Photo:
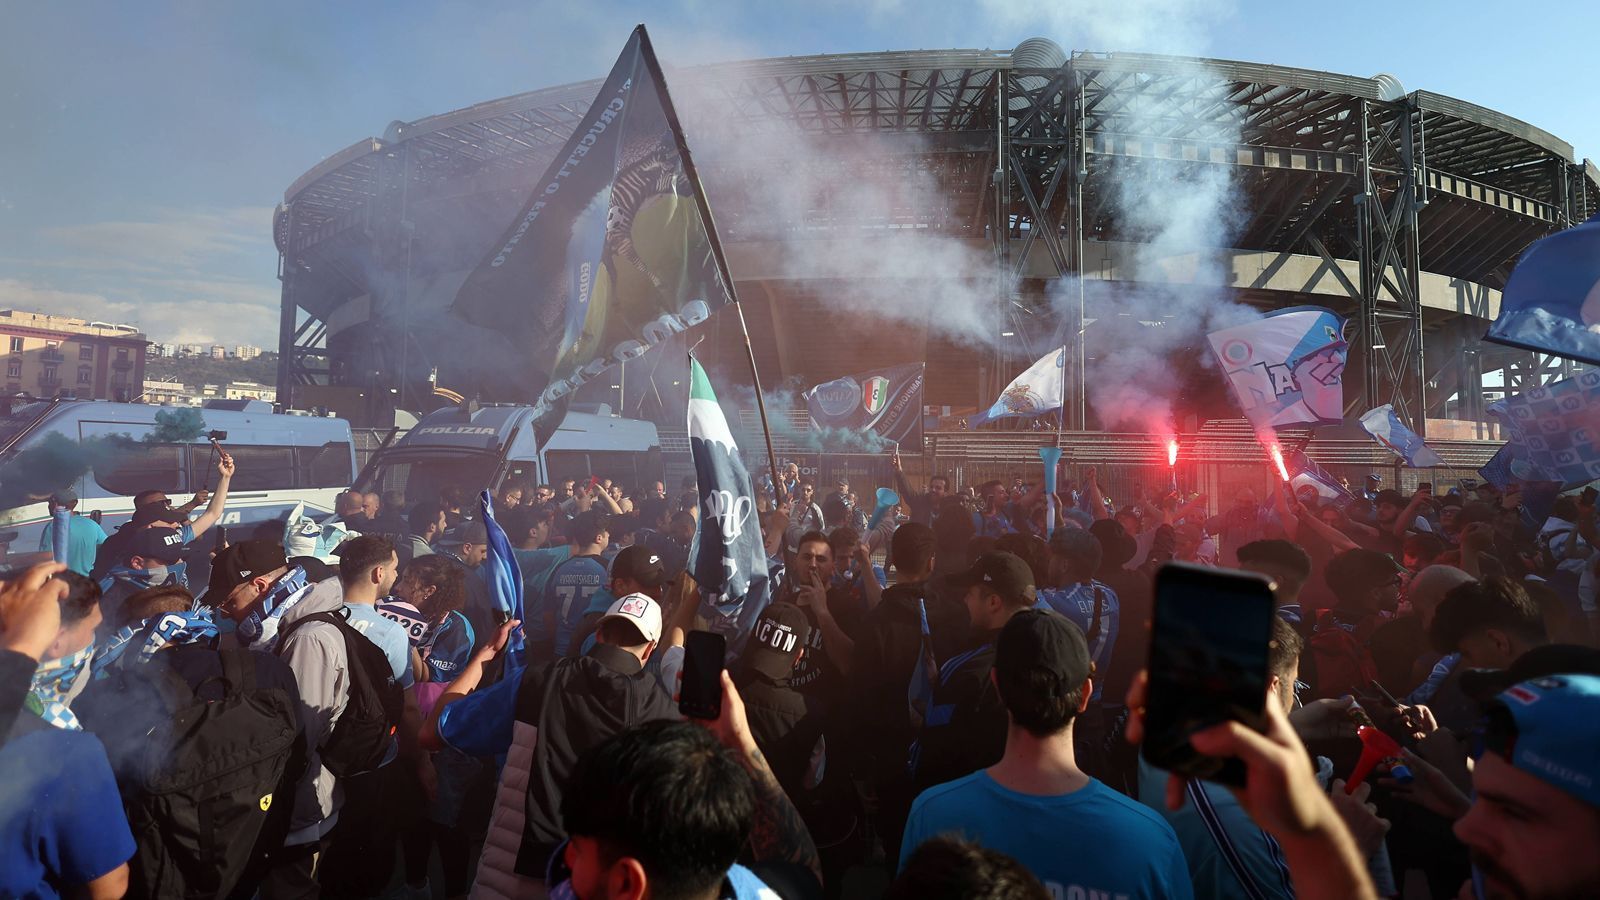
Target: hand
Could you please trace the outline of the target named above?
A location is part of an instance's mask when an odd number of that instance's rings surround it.
[[[1351,696],[1317,700],[1295,709],[1289,714],[1289,722],[1299,737],[1305,741],[1329,740],[1356,736],[1357,727],[1348,716],[1348,712],[1355,702]]]
[[[1414,706],[1402,706],[1399,711],[1399,720],[1404,731],[1410,736],[1413,741],[1421,741],[1440,728],[1429,707],[1421,705]]]
[[[232,479],[231,478],[235,472],[235,462],[232,456],[226,452],[222,452],[219,456],[217,463],[217,471],[222,480]]]
[[[201,489],[195,492],[191,501],[192,505],[200,505],[206,503],[210,497],[210,491]]]
[[[1227,722],[1195,732],[1189,739],[1196,750],[1207,755],[1240,758],[1247,768],[1245,788],[1230,788],[1242,806],[1260,826],[1282,840],[1332,828],[1338,817],[1327,796],[1323,793],[1307,760],[1306,752],[1277,703],[1266,702],[1267,733],[1258,733],[1238,722]],[[1144,702],[1148,687],[1148,674],[1142,671],[1137,675],[1126,699],[1130,714],[1125,733],[1131,743],[1142,741]],[[1181,807],[1185,794],[1185,780],[1174,773],[1169,779],[1166,792],[1167,806],[1173,810]]]
[[[1379,784],[1387,788],[1397,797],[1434,813],[1451,822],[1465,815],[1470,807],[1471,801],[1443,772],[1410,750],[1402,748],[1402,755],[1413,776],[1411,784],[1402,784],[1391,777],[1379,778]]]
[[[853,559],[863,565],[865,571],[870,572],[871,566],[871,551],[867,543],[861,542],[855,549],[853,555]]]
[[[1416,754],[1442,774],[1464,795],[1472,790],[1472,777],[1468,761],[1469,757],[1466,744],[1448,729],[1440,728],[1419,742],[1415,749]]]
[[[748,757],[752,755],[759,756],[759,751],[749,727],[744,705],[730,674],[725,669],[721,674],[722,695],[720,716],[714,720],[690,720],[705,727],[727,748]]]
[[[1352,793],[1346,793],[1346,783],[1341,779],[1334,779],[1331,786],[1330,796],[1335,810],[1353,837],[1362,856],[1369,858],[1382,844],[1384,837],[1391,828],[1391,823],[1378,815],[1376,806],[1368,801],[1372,789],[1370,783],[1364,782]]]
[[[493,638],[478,649],[473,656],[473,661],[481,664],[485,664],[493,659],[506,647],[512,630],[520,625],[522,621],[515,619],[510,619],[500,625],[496,631]]]
[[[897,448],[891,452],[891,468],[894,472],[899,473],[903,472],[903,465]]]
[[[811,609],[819,615],[828,613],[826,597],[826,590],[818,574],[812,573],[810,580],[799,585],[796,592],[796,596],[799,606]]]
[[[53,576],[66,570],[66,565],[59,563],[42,563],[25,570],[19,577],[0,585],[0,648],[15,651],[38,661],[55,640],[60,629],[60,615],[59,602],[70,592],[66,582]]]
[[[424,752],[418,761],[415,770],[419,784],[429,805],[436,802],[438,794],[438,776],[430,756]]]

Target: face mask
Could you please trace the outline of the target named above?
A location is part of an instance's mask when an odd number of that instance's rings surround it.
[[[26,704],[29,709],[53,726],[69,730],[83,730],[68,706],[86,687],[89,681],[89,671],[96,644],[92,642],[72,655],[42,662],[35,670]]]

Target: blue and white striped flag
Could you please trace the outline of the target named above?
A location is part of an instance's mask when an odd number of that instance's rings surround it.
[[[522,578],[509,540],[493,516],[493,502],[489,490],[483,490],[480,495],[482,522],[486,530],[488,546],[486,559],[482,563],[492,602],[500,613],[507,618],[523,621],[524,605]],[[526,651],[525,625],[519,625],[511,631],[506,650],[510,668],[524,664]]]
[[[1386,404],[1366,412],[1359,420],[1363,429],[1376,440],[1406,460],[1409,466],[1419,468],[1433,467],[1443,465],[1444,461],[1439,455],[1425,444],[1424,439],[1409,428],[1402,422],[1391,404]]]

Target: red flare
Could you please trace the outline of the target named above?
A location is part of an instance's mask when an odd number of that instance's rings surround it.
[[[1170,439],[1167,443],[1167,452],[1169,467],[1175,467],[1179,449],[1179,442],[1175,439]]]
[[[1271,444],[1268,449],[1271,457],[1282,479],[1285,483],[1290,481],[1290,476],[1280,447],[1276,444]]]

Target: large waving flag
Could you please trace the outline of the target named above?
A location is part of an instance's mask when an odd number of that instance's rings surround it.
[[[1292,473],[1290,483],[1297,497],[1306,500],[1308,493],[1313,494],[1316,501],[1321,504],[1331,504],[1341,509],[1353,502],[1355,497],[1339,482],[1337,477],[1306,455],[1303,450],[1293,450],[1286,460],[1286,469]]]
[[[813,387],[803,394],[814,429],[840,429],[852,432],[872,431],[885,440],[919,447],[922,439],[922,397],[926,363],[915,363],[836,379]]]
[[[1508,281],[1501,298],[1500,313],[1485,335],[1488,341],[1600,364],[1600,215],[1584,223],[1535,242],[1523,254]]]
[[[553,431],[568,395],[615,364],[641,355],[670,336],[700,322],[733,299],[732,284],[688,150],[646,31],[637,27],[589,109],[516,218],[458,290],[451,309],[456,316],[504,335],[517,347],[521,371],[512,374],[533,388],[541,439]]]
[[[1360,426],[1378,442],[1406,460],[1409,466],[1419,468],[1442,466],[1445,462],[1439,454],[1427,446],[1423,439],[1402,422],[1391,404],[1386,404],[1369,411],[1360,417]]]
[[[1592,370],[1561,381],[1533,389],[1490,405],[1487,411],[1500,417],[1507,427],[1511,438],[1498,465],[1480,473],[1493,483],[1501,468],[1520,481],[1559,481],[1569,488],[1586,484],[1600,477],[1600,371]]]
[[[737,653],[755,620],[771,599],[768,568],[752,482],[704,369],[691,356],[688,431],[697,479],[701,513],[690,551],[690,572],[702,593],[701,613],[711,620],[711,628],[727,635],[731,653]]]
[[[1270,313],[1255,321],[1208,334],[1208,340],[1245,415],[1256,425],[1275,427],[1300,423],[1331,424],[1343,421],[1342,377],[1348,348],[1343,336],[1344,319],[1329,310],[1318,307],[1297,307]]]
[[[1041,358],[1010,383],[991,407],[969,419],[969,424],[975,426],[1004,417],[1034,417],[1063,408],[1063,377],[1066,360],[1066,348],[1056,348]]]
[[[486,530],[488,546],[486,558],[482,564],[492,601],[499,612],[508,619],[524,620],[523,582],[511,545],[505,533],[494,518],[492,497],[488,489],[480,493],[482,522]],[[519,624],[511,633],[506,648],[510,664],[507,669],[525,664],[525,627]]]

